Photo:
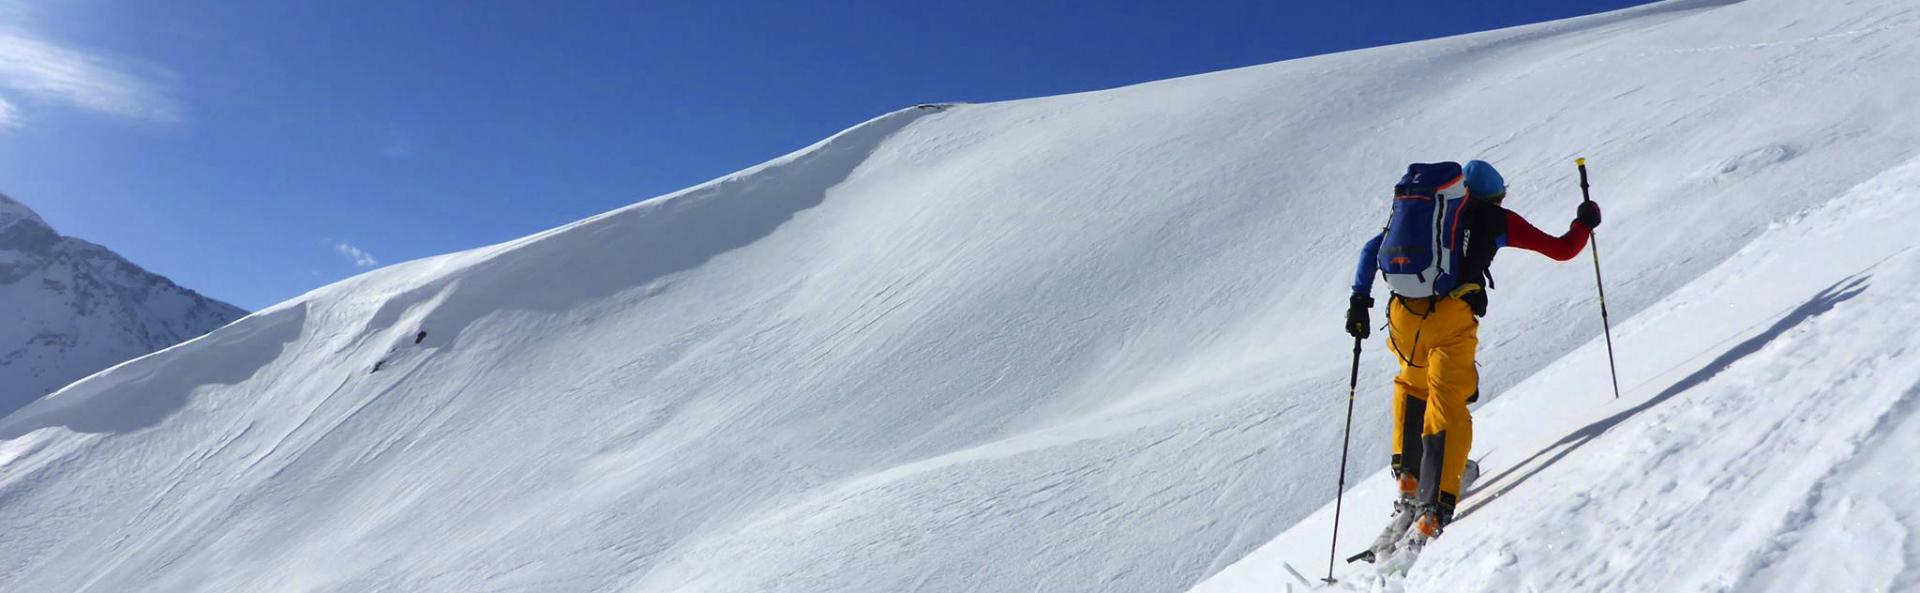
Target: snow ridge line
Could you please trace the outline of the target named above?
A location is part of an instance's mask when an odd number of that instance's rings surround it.
[[[416,328],[429,328],[437,336],[453,336],[480,317],[508,310],[554,313],[574,310],[585,303],[640,288],[765,237],[798,213],[823,203],[829,190],[850,177],[883,142],[919,119],[941,113],[952,106],[928,104],[895,111],[855,126],[808,147],[737,173],[520,239],[451,255],[389,267],[358,285],[385,279],[386,290],[374,289],[382,298],[358,299],[358,305],[375,307],[367,319],[353,343],[381,344],[412,335]],[[587,279],[575,274],[582,253],[600,255],[597,273]],[[575,286],[568,294],[521,289],[529,285]],[[345,290],[363,291],[366,285]]]

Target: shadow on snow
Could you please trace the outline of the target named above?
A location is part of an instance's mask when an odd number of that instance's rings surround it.
[[[1552,466],[1621,423],[1713,378],[1742,359],[1756,352],[1797,325],[1827,312],[1840,303],[1856,297],[1867,289],[1869,276],[1857,275],[1842,280],[1828,287],[1788,313],[1764,331],[1738,344],[1704,366],[1640,404],[1583,427],[1489,479],[1486,485],[1499,487],[1460,513],[1459,518],[1465,518],[1523,484],[1546,468]],[[1530,466],[1525,473],[1508,480],[1510,474]],[[1536,465],[1535,461],[1550,452],[1554,452],[1552,457]]]

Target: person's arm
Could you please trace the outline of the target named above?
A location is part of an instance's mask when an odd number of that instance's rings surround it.
[[[1533,251],[1558,261],[1567,261],[1578,255],[1585,248],[1592,229],[1587,225],[1578,221],[1573,222],[1566,233],[1557,237],[1548,234],[1535,227],[1518,214],[1511,211],[1506,211],[1506,242],[1507,246]]]
[[[1370,295],[1372,284],[1379,268],[1377,258],[1384,236],[1384,232],[1369,240],[1364,246],[1356,269],[1345,326],[1348,333],[1358,339],[1364,339],[1370,336],[1370,326],[1369,311],[1374,303]]]
[[[1352,288],[1354,294],[1370,297],[1371,289],[1379,268],[1378,261],[1378,253],[1384,238],[1384,233],[1376,235],[1364,244],[1361,255],[1356,267]]]

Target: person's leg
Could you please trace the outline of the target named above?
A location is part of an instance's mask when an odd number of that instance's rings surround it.
[[[1477,390],[1478,375],[1474,360],[1477,346],[1477,321],[1465,303],[1457,299],[1441,300],[1427,320],[1423,335],[1431,346],[1427,351],[1428,396],[1421,440],[1423,447],[1422,476],[1419,486],[1419,501],[1435,515],[1440,527],[1449,521],[1460,494],[1460,484],[1472,444],[1472,420],[1466,402]]]
[[[1393,399],[1393,448],[1392,465],[1395,475],[1399,478],[1403,495],[1411,496],[1421,473],[1423,458],[1421,439],[1427,407],[1424,385],[1417,391],[1403,386],[1403,381],[1416,379],[1424,383],[1426,379],[1424,372],[1417,372],[1418,377],[1410,379],[1407,370],[1403,369],[1401,377],[1396,378]]]
[[[1389,344],[1400,365],[1400,372],[1394,379],[1392,423],[1392,467],[1400,480],[1403,495],[1411,496],[1421,472],[1423,457],[1420,438],[1424,428],[1429,384],[1425,352],[1408,350],[1415,348],[1422,328],[1426,301],[1405,302],[1395,298],[1388,302]]]
[[[1423,460],[1421,437],[1426,413],[1429,381],[1426,368],[1426,353],[1412,351],[1421,332],[1426,301],[1414,301],[1417,311],[1406,307],[1397,298],[1388,302],[1389,346],[1394,350],[1401,369],[1393,382],[1392,422],[1393,466],[1399,481],[1400,491],[1393,504],[1393,516],[1369,549],[1376,554],[1388,553],[1402,540],[1419,515],[1419,508],[1415,498]]]

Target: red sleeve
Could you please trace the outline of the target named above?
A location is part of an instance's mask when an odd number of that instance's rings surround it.
[[[1567,261],[1578,255],[1585,247],[1590,234],[1590,229],[1575,221],[1564,235],[1557,237],[1549,235],[1533,226],[1521,216],[1511,211],[1507,211],[1507,246],[1519,248],[1537,252],[1558,261]]]

